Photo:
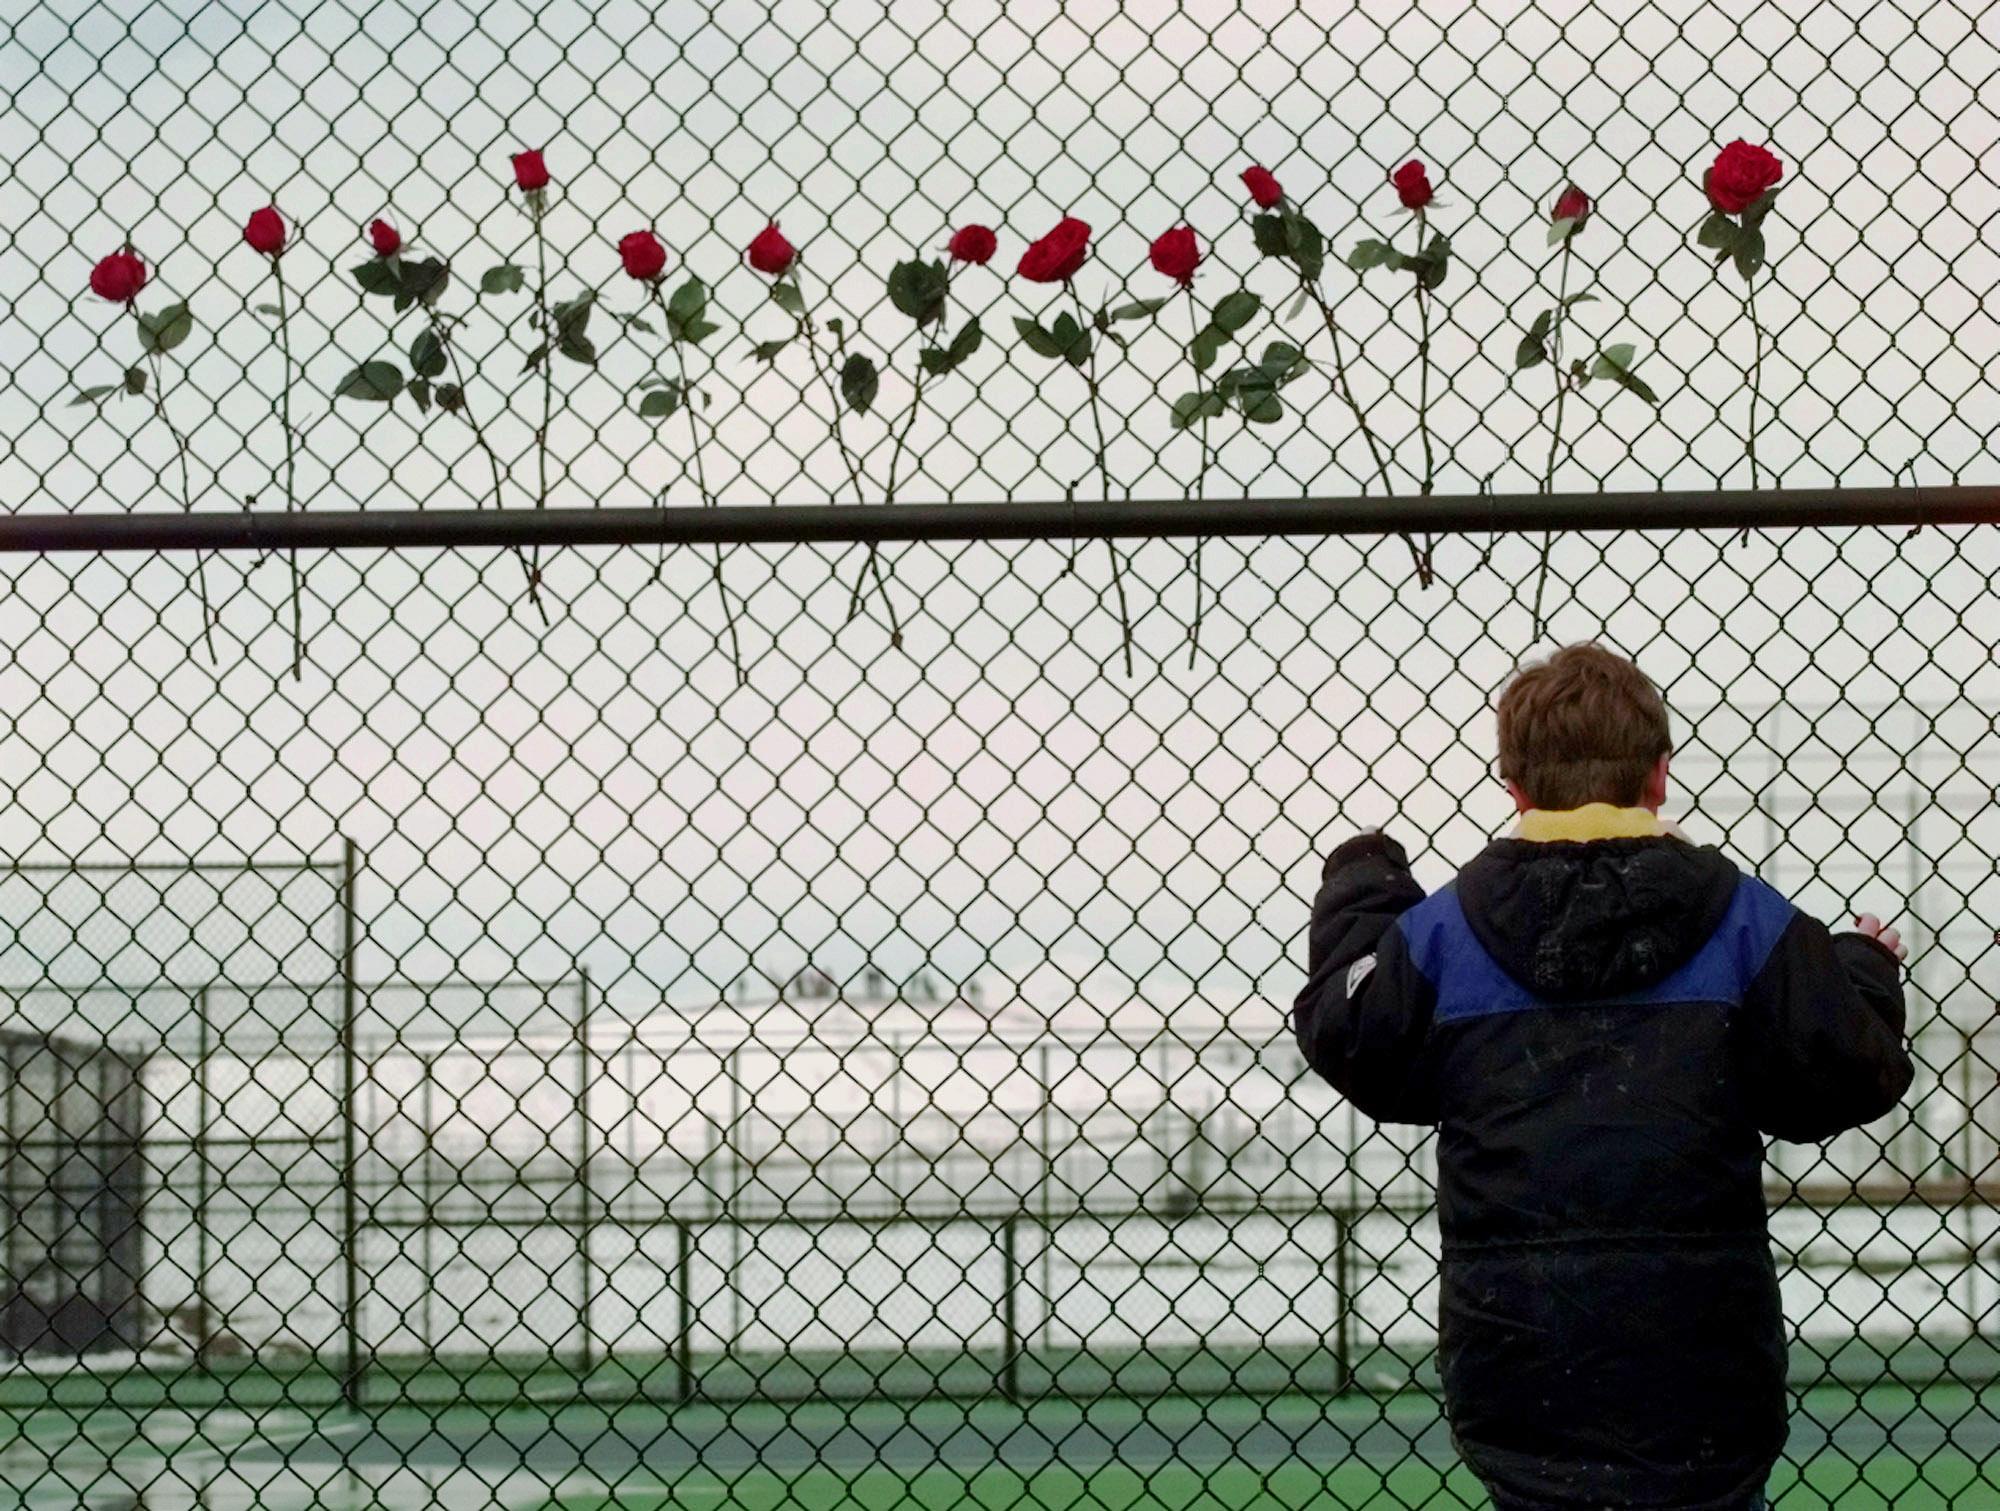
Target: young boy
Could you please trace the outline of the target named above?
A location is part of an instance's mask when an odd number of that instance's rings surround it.
[[[1427,898],[1412,880],[1403,848],[1378,831],[1347,841],[1329,857],[1311,921],[1309,978],[1294,1007],[1294,1030],[1311,1066],[1374,1119],[1437,1126],[1441,1239],[1440,1371],[1455,1444],[1502,1511],[1542,1508],[1752,1511],[1786,1438],[1786,1344],[1761,1182],[1762,1136],[1815,1142],[1888,1113],[1909,1085],[1897,933],[1867,914],[1837,937],[1712,848],[1696,848],[1657,816],[1666,796],[1670,730],[1663,698],[1632,662],[1590,644],[1568,647],[1516,675],[1498,701],[1499,769],[1521,817],[1514,835],[1487,846],[1448,887]]]

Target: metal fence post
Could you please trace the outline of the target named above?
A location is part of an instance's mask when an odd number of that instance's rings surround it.
[[[1335,1312],[1336,1394],[1344,1394],[1352,1389],[1354,1381],[1352,1358],[1351,1322],[1352,1304],[1350,1266],[1351,1230],[1355,1213],[1335,1211],[1333,1215],[1335,1244],[1334,1267],[1336,1293]]]
[[[1002,1221],[999,1234],[1002,1248],[1002,1304],[1003,1350],[999,1386],[1002,1397],[1011,1403],[1019,1399],[1018,1369],[1021,1346],[1018,1326],[1017,1303],[1019,1274],[1015,1240],[1018,1218],[1010,1216]]]
[[[590,1247],[592,1234],[591,1131],[589,1104],[589,1024],[591,987],[588,969],[580,971],[576,1024],[577,1066],[576,1112],[578,1123],[578,1144],[576,1162],[576,1182],[578,1194],[577,1245],[579,1268],[579,1373],[587,1376],[593,1367],[593,1341],[590,1318],[593,1274]]]
[[[678,1315],[674,1352],[676,1367],[676,1399],[685,1404],[692,1398],[694,1386],[691,1350],[694,1310],[691,1289],[691,1255],[692,1243],[689,1225],[677,1219],[674,1223],[676,1250],[676,1288]]]
[[[421,1164],[421,1187],[423,1218],[422,1265],[424,1280],[422,1315],[423,1339],[426,1350],[432,1352],[436,1350],[435,1305],[437,1286],[435,1236],[437,1223],[436,1130],[434,1099],[437,1055],[419,1056],[418,1061],[423,1078],[420,1111],[423,1152]]]
[[[357,846],[351,838],[343,841],[341,896],[342,923],[340,1032],[342,1100],[342,1242],[343,1296],[342,1305],[345,1357],[342,1378],[342,1399],[349,1408],[358,1409],[363,1404],[365,1383],[360,1328],[360,1223],[358,1189],[358,1089],[355,1040],[357,1004],[356,966],[357,932],[356,902]]]
[[[208,990],[205,986],[196,992],[197,1046],[194,1076],[197,1102],[194,1141],[196,1187],[194,1213],[197,1249],[195,1285],[196,1343],[197,1363],[206,1370],[210,1353],[208,1344],[211,1337],[209,1287],[211,1268],[211,1235],[209,1217],[211,1170],[208,1142],[212,1113],[209,1077],[212,1048]]]

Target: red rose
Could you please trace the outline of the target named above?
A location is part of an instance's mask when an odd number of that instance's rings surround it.
[[[125,250],[107,256],[95,265],[90,276],[90,287],[98,296],[114,302],[129,303],[134,300],[147,281],[147,270],[136,253]]]
[[[1283,192],[1279,183],[1268,170],[1260,166],[1253,166],[1243,171],[1241,177],[1256,205],[1264,209],[1272,209],[1283,200]]]
[[[1725,214],[1740,214],[1780,180],[1783,170],[1780,160],[1767,149],[1738,139],[1721,150],[1709,171],[1706,182],[1707,193],[1715,209]]]
[[[378,218],[372,222],[368,229],[368,236],[377,257],[387,258],[396,254],[402,248],[402,239],[396,229],[384,220]]]
[[[948,244],[948,254],[954,261],[984,266],[997,251],[997,238],[993,230],[982,225],[971,224],[961,228],[952,235]]]
[[[1412,159],[1393,172],[1391,180],[1404,207],[1413,211],[1421,211],[1433,201],[1434,193],[1425,165],[1419,160]]]
[[[545,188],[551,180],[541,150],[532,150],[514,154],[511,159],[517,185],[522,191],[531,192]]]
[[[286,226],[277,208],[268,206],[253,213],[245,224],[244,241],[256,252],[274,257],[282,253],[286,240]]]
[[[1158,271],[1186,287],[1191,285],[1196,267],[1201,259],[1194,232],[1186,225],[1165,232],[1153,242],[1150,251],[1151,264]]]
[[[1579,188],[1572,184],[1567,187],[1555,202],[1552,213],[1552,220],[1569,220],[1580,223],[1591,213],[1592,203],[1588,196]]]
[[[1080,270],[1087,259],[1091,227],[1076,217],[1064,217],[1055,228],[1027,248],[1018,267],[1020,275],[1034,282],[1047,283],[1066,282]]]
[[[792,244],[780,233],[777,223],[772,222],[754,238],[748,248],[748,262],[753,269],[774,277],[781,276],[789,269],[797,254]]]
[[[643,281],[657,281],[663,273],[667,259],[667,251],[651,230],[639,230],[628,234],[619,241],[618,248],[625,272],[632,278]]]

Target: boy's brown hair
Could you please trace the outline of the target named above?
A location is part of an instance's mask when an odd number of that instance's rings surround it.
[[[1500,775],[1518,784],[1537,808],[1563,810],[1598,801],[1629,807],[1642,801],[1647,780],[1661,756],[1672,751],[1668,715],[1661,693],[1633,662],[1595,643],[1580,643],[1561,648],[1544,661],[1521,668],[1502,691],[1497,708]]]

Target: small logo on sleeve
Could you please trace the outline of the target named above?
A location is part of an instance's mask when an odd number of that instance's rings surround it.
[[[1346,977],[1345,995],[1350,1001],[1354,997],[1357,991],[1376,965],[1376,955],[1370,954],[1355,961],[1350,967]]]

